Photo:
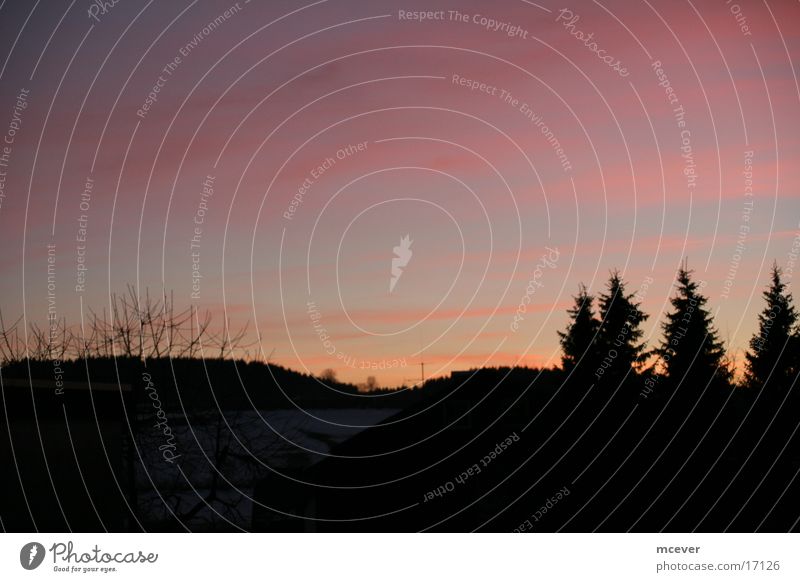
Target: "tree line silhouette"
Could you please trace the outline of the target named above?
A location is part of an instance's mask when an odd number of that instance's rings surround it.
[[[708,297],[702,293],[703,284],[694,280],[693,273],[684,263],[677,272],[674,296],[670,298],[671,308],[662,324],[663,336],[656,348],[648,350],[644,341],[642,326],[649,316],[643,312],[637,294],[627,292],[626,284],[616,270],[611,273],[604,291],[595,298],[583,284],[574,298],[574,306],[568,310],[569,322],[565,330],[558,332],[562,351],[562,368],[565,373],[585,382],[602,381],[609,383],[622,381],[631,373],[647,376],[651,388],[657,385],[673,389],[682,382],[726,388],[734,385],[735,363],[727,353],[708,307]],[[782,279],[781,269],[774,263],[770,275],[770,282],[763,294],[765,305],[758,317],[759,327],[749,343],[742,380],[736,383],[738,387],[760,390],[767,386],[786,385],[800,370],[800,329],[792,295]],[[641,395],[646,397],[652,390],[644,390]]]

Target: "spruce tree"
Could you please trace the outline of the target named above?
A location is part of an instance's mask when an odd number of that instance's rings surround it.
[[[664,337],[661,346],[656,351],[668,379],[671,383],[690,382],[703,386],[716,374],[717,379],[726,383],[730,381],[731,374],[727,364],[724,345],[719,339],[710,311],[705,307],[708,300],[700,291],[700,285],[692,279],[692,272],[684,265],[678,270],[677,281],[677,292],[671,300],[673,311],[667,315],[663,325]]]
[[[570,321],[565,332],[558,332],[563,353],[562,358],[562,368],[566,371],[572,371],[580,362],[583,370],[592,369],[597,364],[594,349],[599,322],[594,313],[594,297],[589,294],[585,286],[581,283],[578,295],[574,296],[574,306],[568,310]]]
[[[759,329],[750,341],[750,349],[746,355],[746,381],[749,386],[758,388],[764,385],[769,377],[771,383],[780,384],[789,378],[792,372],[793,351],[797,349],[796,328],[798,315],[793,304],[792,294],[787,291],[786,285],[781,279],[781,270],[774,264],[771,273],[771,283],[763,293],[767,305],[759,315]]]
[[[599,361],[599,366],[596,374],[597,378],[613,376],[618,381],[633,368],[637,367],[646,357],[644,344],[641,340],[644,335],[640,325],[649,317],[641,310],[635,294],[626,294],[624,282],[620,276],[619,272],[615,270],[610,275],[606,292],[601,294],[599,298],[600,325],[597,342]]]

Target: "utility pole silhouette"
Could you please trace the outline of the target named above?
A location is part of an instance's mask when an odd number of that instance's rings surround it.
[[[420,364],[421,374],[420,378],[404,378],[403,382],[411,381],[415,384],[419,381],[419,385],[420,387],[424,386],[425,380],[425,374],[424,351],[424,347],[420,349]],[[421,344],[423,343],[420,337]]]
[[[412,382],[414,386],[419,382],[418,386],[422,387],[425,382],[425,373],[424,368],[425,364],[421,357],[420,365],[421,371],[421,376],[418,378],[403,378],[403,382]]]

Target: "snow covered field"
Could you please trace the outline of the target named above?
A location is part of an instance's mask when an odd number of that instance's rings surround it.
[[[252,513],[252,494],[255,483],[270,473],[303,470],[322,460],[333,447],[398,412],[394,409],[322,409],[302,411],[285,409],[268,411],[238,411],[208,412],[188,417],[171,413],[161,417],[145,413],[138,416],[137,450],[133,452],[136,469],[137,503],[140,519],[151,527],[161,522],[178,520],[191,530],[210,528],[249,529]]]

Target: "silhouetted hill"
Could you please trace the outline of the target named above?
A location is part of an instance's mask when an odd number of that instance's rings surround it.
[[[688,381],[678,388],[664,386],[644,397],[641,390],[646,377],[632,373],[621,383],[587,385],[569,378],[558,370],[481,369],[428,383],[424,399],[334,448],[333,454],[302,475],[302,483],[283,486],[282,477],[271,475],[256,489],[257,498],[273,508],[277,502],[308,520],[281,521],[279,529],[296,528],[330,531],[467,531],[476,529],[492,531],[723,531],[785,531],[792,528],[799,511],[797,474],[800,460],[791,448],[779,456],[780,447],[797,444],[798,407],[754,406],[754,393],[741,389],[704,388]],[[253,529],[274,530],[273,511],[255,511]]]
[[[86,360],[73,360],[60,363],[62,380],[70,382],[96,382],[130,384],[137,399],[147,383],[143,379],[143,374],[149,374],[164,408],[168,410],[238,409],[266,409],[302,407],[320,407],[324,408],[397,407],[420,397],[416,390],[406,390],[386,397],[387,392],[369,394],[360,392],[356,386],[347,383],[325,382],[311,375],[298,372],[278,365],[229,359],[169,358],[152,358],[142,362],[139,358],[121,357],[115,358],[93,357]],[[54,365],[48,361],[14,362],[3,368],[4,378],[28,379],[30,369],[30,378],[54,382]]]

